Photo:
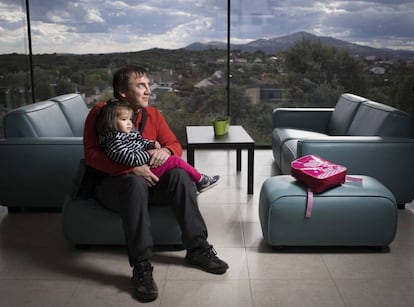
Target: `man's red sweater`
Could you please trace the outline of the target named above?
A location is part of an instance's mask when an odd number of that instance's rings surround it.
[[[119,164],[109,158],[103,149],[99,144],[99,141],[95,131],[95,120],[98,110],[106,103],[102,102],[98,102],[90,111],[85,121],[84,133],[84,137],[83,141],[84,145],[84,155],[86,164],[98,170],[114,176],[131,172],[134,167]],[[182,147],[174,134],[171,130],[162,114],[155,107],[147,106],[146,111],[147,117],[142,135],[144,138],[158,141],[162,147],[166,147],[175,155],[181,156],[182,152]],[[141,120],[142,112],[140,112],[136,122],[136,127],[138,127]]]

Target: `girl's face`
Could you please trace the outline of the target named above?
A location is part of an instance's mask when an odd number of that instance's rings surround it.
[[[118,131],[125,133],[129,133],[132,129],[133,128],[132,119],[132,114],[133,116],[132,110],[124,108],[120,108],[117,112],[116,126]]]

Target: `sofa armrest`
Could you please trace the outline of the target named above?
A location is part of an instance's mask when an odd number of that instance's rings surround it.
[[[34,207],[39,208],[60,208],[63,203],[65,195],[71,188],[72,179],[76,171],[80,159],[83,158],[83,141],[82,137],[47,137],[43,138],[9,138],[0,140],[0,205],[11,207],[26,208]]]
[[[411,202],[414,197],[414,139],[404,138],[389,138],[354,136],[340,136],[315,139],[307,139],[299,140],[297,146],[297,157],[309,154],[313,154],[318,155],[326,159],[345,166],[348,168],[348,174],[354,174],[367,175],[376,178],[391,190],[395,196],[398,204],[403,204]]]
[[[282,127],[305,130],[313,131],[323,133],[327,133],[330,117],[334,109],[332,108],[278,108],[273,110],[273,114],[272,118],[273,122],[273,129],[278,127]]]

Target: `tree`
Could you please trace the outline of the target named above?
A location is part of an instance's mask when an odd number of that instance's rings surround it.
[[[282,79],[284,88],[288,89],[287,96],[297,102],[298,105],[321,106],[331,106],[335,103],[340,94],[346,91],[357,93],[362,95],[366,92],[367,84],[364,73],[359,62],[350,56],[346,51],[323,45],[319,42],[308,40],[302,40],[280,55],[284,60],[285,68],[288,73],[287,78]]]
[[[57,82],[55,90],[57,92],[54,94],[59,95],[75,92],[75,90],[76,86],[69,80],[65,78],[62,78]]]
[[[179,97],[174,93],[172,92],[165,92],[167,93],[159,94],[159,99],[157,100],[158,108],[164,112],[174,112],[181,109]]]
[[[199,89],[193,92],[194,98],[192,102],[195,107],[195,112],[204,114],[211,118],[211,119],[217,116],[221,116],[226,115],[227,109],[227,103],[226,92],[224,87],[216,86],[210,86],[210,87]]]
[[[399,72],[394,78],[390,91],[389,96],[391,101],[394,106],[409,113],[414,117],[414,67],[405,67],[399,71]]]

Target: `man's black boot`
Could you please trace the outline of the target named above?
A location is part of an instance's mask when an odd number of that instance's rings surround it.
[[[188,250],[185,258],[185,262],[193,266],[201,269],[207,272],[215,274],[224,274],[229,267],[227,263],[217,257],[217,254],[212,245],[207,246],[198,248],[194,250]]]
[[[133,275],[132,279],[133,283],[133,296],[138,300],[143,302],[147,302],[154,301],[158,296],[158,288],[153,278],[153,267],[149,261],[145,260],[134,266],[133,271]]]

